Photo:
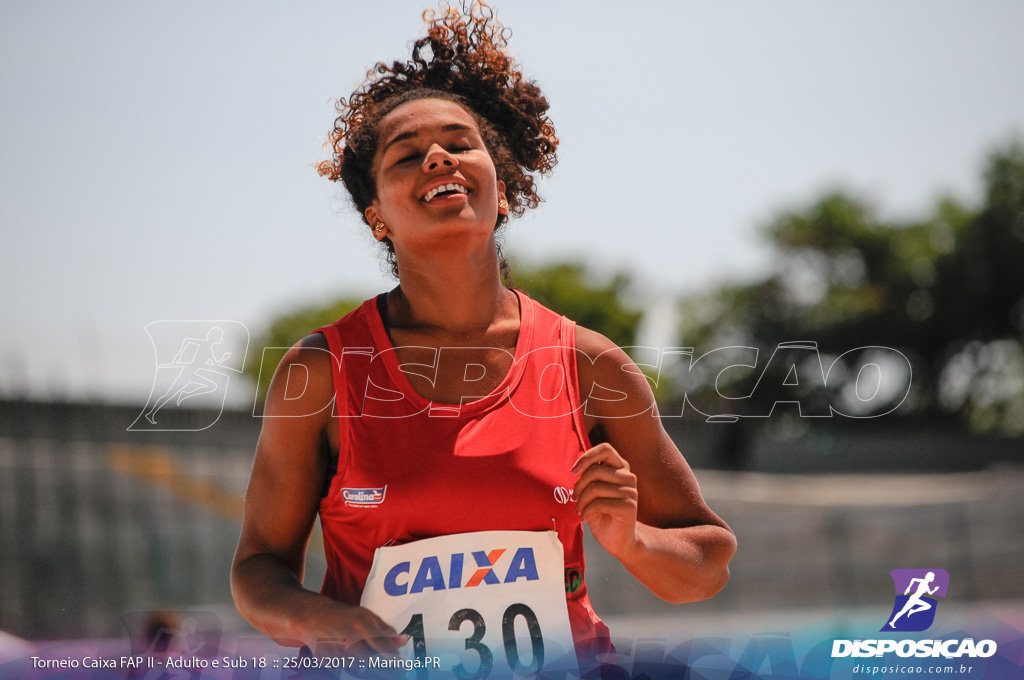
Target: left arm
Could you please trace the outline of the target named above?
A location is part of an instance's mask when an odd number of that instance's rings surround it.
[[[670,602],[681,603],[709,598],[723,588],[729,577],[728,563],[737,549],[734,533],[705,503],[691,469],[662,426],[652,392],[646,378],[624,352],[599,333],[577,327],[577,348],[592,361],[577,355],[581,394],[586,402],[586,424],[593,440],[603,440],[580,457],[571,471],[579,476],[574,488],[578,511],[596,539],[653,593]]]

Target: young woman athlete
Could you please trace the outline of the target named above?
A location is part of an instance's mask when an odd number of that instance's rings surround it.
[[[301,341],[285,356],[272,382],[246,500],[242,533],[232,569],[232,590],[241,614],[263,632],[282,643],[313,647],[321,640],[346,640],[349,655],[393,654],[410,639],[359,603],[378,548],[436,537],[494,530],[554,531],[565,557],[565,605],[580,667],[599,670],[597,655],[612,651],[607,630],[590,606],[582,552],[582,523],[586,522],[596,540],[657,596],[675,603],[709,598],[724,586],[736,542],[730,528],[705,505],[691,470],[660,424],[649,384],[625,353],[600,334],[578,326],[502,284],[503,261],[494,236],[508,218],[538,204],[533,177],[552,170],[557,142],[543,95],[504,51],[504,30],[484,5],[427,15],[428,35],[415,44],[411,61],[377,65],[364,85],[341,104],[331,139],[334,157],[320,166],[321,174],[342,181],[398,276],[399,286]],[[415,565],[392,569],[387,584],[401,594],[432,584],[433,589],[467,587],[471,571],[484,586],[495,581],[500,552],[466,551],[467,564],[416,574]],[[305,552],[318,513],[322,522],[328,570],[321,594],[302,588]],[[520,562],[517,574],[527,580],[528,565]]]

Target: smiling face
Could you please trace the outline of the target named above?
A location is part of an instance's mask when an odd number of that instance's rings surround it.
[[[398,253],[432,242],[437,243],[454,238],[465,240],[470,234],[490,238],[496,225],[500,198],[504,197],[504,184],[496,179],[495,167],[473,116],[457,103],[440,99],[425,98],[404,103],[388,114],[381,123],[377,151],[372,164],[377,196],[364,213],[371,226],[383,223],[383,228],[374,232],[376,239],[390,238]]]

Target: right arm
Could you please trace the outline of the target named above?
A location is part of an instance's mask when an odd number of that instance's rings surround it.
[[[362,653],[392,654],[404,642],[393,629],[366,608],[344,604],[302,587],[306,553],[320,501],[330,449],[338,447],[337,424],[332,416],[334,392],[331,359],[325,337],[316,333],[290,349],[281,362],[269,387],[262,428],[245,501],[241,535],[231,570],[231,587],[235,603],[244,618],[281,645],[315,647],[319,640],[366,641]]]

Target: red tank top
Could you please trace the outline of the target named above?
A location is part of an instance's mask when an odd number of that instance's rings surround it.
[[[583,420],[575,355],[575,324],[518,292],[521,322],[512,367],[498,388],[488,395],[459,406],[431,403],[414,391],[400,365],[373,298],[340,320],[322,329],[334,358],[334,382],[340,438],[338,467],[319,509],[328,567],[321,593],[357,606],[377,547],[442,535],[490,530],[556,531],[564,549],[567,608],[581,663],[599,653],[612,652],[608,631],[590,606],[584,575],[583,530],[569,495],[575,480],[569,469],[581,453],[590,447]]]

